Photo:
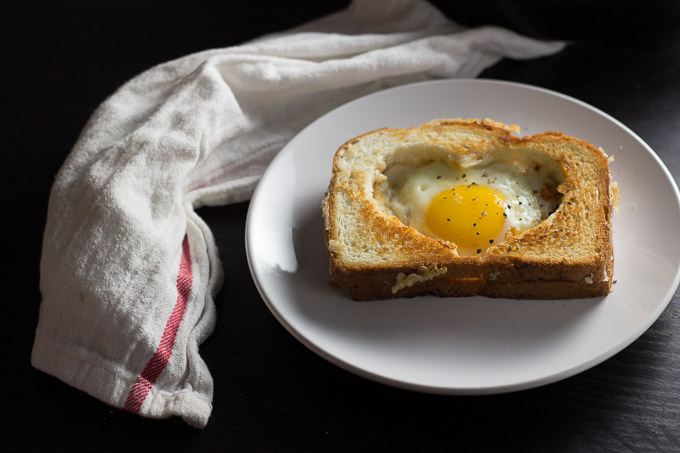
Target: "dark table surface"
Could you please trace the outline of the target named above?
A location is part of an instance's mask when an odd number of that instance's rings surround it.
[[[248,203],[199,210],[215,234],[228,278],[217,300],[217,328],[200,350],[215,380],[214,411],[206,429],[192,429],[179,419],[149,420],[110,407],[30,367],[30,352],[40,304],[39,259],[49,191],[54,177],[93,109],[121,84],[152,65],[204,49],[235,45],[268,32],[285,29],[343,7],[346,1],[318,2],[301,7],[295,2],[266,3],[247,2],[235,8],[232,3],[168,2],[20,2],[4,8],[3,103],[5,110],[2,139],[4,156],[2,221],[5,255],[2,344],[5,348],[0,433],[0,448],[24,451],[95,450],[133,451],[178,450],[297,451],[426,449],[463,447],[467,450],[580,451],[680,451],[680,293],[676,293],[666,310],[645,334],[611,359],[575,376],[544,387],[502,395],[471,397],[437,396],[392,388],[358,377],[322,359],[292,337],[267,309],[250,278],[243,240]],[[583,15],[581,10],[562,10],[564,2],[554,1],[529,13],[501,0],[470,8],[465,2],[437,2],[450,17],[468,25],[494,22],[534,36],[570,39],[573,43],[557,55],[530,61],[503,61],[485,71],[480,77],[516,81],[556,90],[594,105],[627,125],[655,150],[676,179],[680,179],[680,20],[675,7],[658,8],[654,1],[636,3],[650,8],[624,9],[626,2],[594,2],[602,7]]]

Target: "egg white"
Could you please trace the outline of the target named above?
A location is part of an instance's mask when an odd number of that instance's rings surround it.
[[[454,168],[442,162],[432,162],[415,166],[404,164],[395,164],[383,172],[387,178],[379,185],[386,196],[389,209],[405,224],[414,228],[427,236],[438,238],[425,224],[425,214],[434,197],[447,189],[461,185],[475,184],[493,189],[504,198],[504,211],[506,215],[504,226],[496,241],[502,241],[511,228],[524,231],[537,225],[548,217],[557,207],[559,201],[543,198],[542,193],[545,187],[546,175],[535,163],[525,163],[497,161],[482,167],[464,168]]]

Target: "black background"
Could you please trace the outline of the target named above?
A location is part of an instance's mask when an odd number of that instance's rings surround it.
[[[218,450],[245,451],[451,450],[592,451],[680,451],[680,297],[678,292],[654,326],[620,354],[587,371],[549,386],[503,395],[477,397],[436,396],[395,389],[357,377],[323,360],[294,339],[267,310],[249,276],[243,240],[247,203],[199,210],[214,232],[228,277],[217,301],[217,329],[200,349],[215,381],[214,411],[206,429],[192,429],[179,419],[149,420],[110,407],[30,367],[30,352],[39,309],[39,259],[49,191],[54,177],[92,111],[121,84],[155,64],[201,50],[235,45],[266,33],[282,30],[344,7],[346,1],[308,2],[125,2],[16,2],[3,6],[2,104],[6,116],[2,122],[4,270],[2,276],[4,316],[1,336],[5,357],[2,376],[5,395],[0,405],[0,448],[23,451],[93,451]],[[484,72],[481,77],[518,81],[556,90],[594,105],[626,124],[654,149],[678,180],[680,173],[680,18],[676,2],[495,1],[480,2],[434,1],[451,18],[467,25],[496,23],[535,37],[568,39],[573,43],[557,55],[530,61],[503,61]]]

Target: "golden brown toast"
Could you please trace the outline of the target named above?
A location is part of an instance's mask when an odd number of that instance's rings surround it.
[[[612,290],[613,256],[611,222],[612,209],[618,195],[615,184],[611,184],[607,155],[593,145],[555,131],[524,137],[513,135],[518,129],[489,120],[435,120],[418,127],[406,129],[380,129],[366,133],[343,144],[334,156],[332,177],[323,206],[326,243],[330,262],[331,284],[348,288],[354,300],[368,300],[431,294],[442,296],[469,296],[478,294],[493,297],[550,299],[604,296]],[[394,168],[418,168],[433,162],[440,163],[463,172],[483,170],[497,164],[520,166],[525,173],[535,166],[545,184],[546,196],[555,198],[555,208],[535,225],[522,231],[512,227],[500,240],[468,256],[463,256],[457,244],[407,225],[395,199],[407,190],[396,179]]]

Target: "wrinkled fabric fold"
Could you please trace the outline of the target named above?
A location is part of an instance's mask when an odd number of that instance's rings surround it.
[[[269,162],[298,131],[326,112],[357,97],[389,87],[438,78],[473,77],[502,58],[531,59],[560,51],[562,43],[535,41],[497,27],[467,29],[452,22],[423,0],[353,1],[347,9],[283,33],[269,35],[240,46],[205,51],[151,68],[122,86],[96,109],[58,174],[50,195],[41,262],[41,308],[32,355],[32,365],[111,405],[155,419],[179,415],[194,427],[205,427],[212,409],[213,383],[208,367],[199,355],[199,345],[211,334],[215,323],[215,298],[224,278],[218,252],[209,227],[194,211],[201,206],[230,204],[248,199]]]

